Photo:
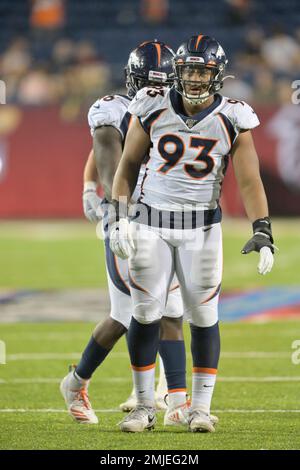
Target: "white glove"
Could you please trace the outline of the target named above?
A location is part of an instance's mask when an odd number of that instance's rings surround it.
[[[260,249],[260,260],[257,268],[259,273],[263,275],[264,275],[271,271],[274,261],[274,257],[270,248],[265,246]]]
[[[115,222],[111,225],[109,239],[110,237],[110,248],[116,255],[122,259],[130,258],[134,254],[136,250],[134,244],[133,238],[131,233],[131,229],[129,221],[125,218],[121,218],[118,222]]]
[[[84,183],[83,200],[83,210],[86,218],[91,222],[97,222],[101,220],[103,215],[103,212],[101,207],[101,203],[102,199],[98,196],[96,191],[97,189],[97,184],[92,181]]]

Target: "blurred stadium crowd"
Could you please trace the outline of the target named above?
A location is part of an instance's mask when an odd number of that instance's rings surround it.
[[[96,97],[123,87],[123,66],[129,51],[141,41],[157,37],[167,42],[176,50],[180,42],[193,33],[205,32],[214,35],[224,46],[230,61],[229,72],[236,76],[235,80],[227,80],[223,91],[232,97],[262,104],[283,104],[291,101],[291,81],[300,78],[300,25],[300,4],[294,0],[286,0],[283,8],[281,0],[259,2],[258,0],[184,0],[114,0],[110,2],[103,0],[13,0],[2,0],[0,7],[0,78],[5,81],[7,89],[7,103],[34,106],[59,104],[67,118],[73,119],[86,110]]]

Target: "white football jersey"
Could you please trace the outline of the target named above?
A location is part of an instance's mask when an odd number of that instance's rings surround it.
[[[131,119],[131,115],[127,110],[131,100],[127,96],[115,94],[117,95],[109,95],[97,100],[90,108],[88,114],[88,122],[90,127],[91,135],[93,135],[96,128],[103,126],[111,126],[117,129],[121,135],[123,144],[124,144],[126,136]],[[134,202],[139,198],[141,185],[145,171],[145,165],[142,165],[139,175],[137,185],[132,198]]]
[[[148,205],[166,210],[215,209],[219,201],[222,183],[229,160],[229,156],[232,146],[240,131],[252,129],[260,124],[258,118],[253,110],[247,103],[216,95],[213,104],[196,115],[189,117],[184,115],[181,95],[174,89],[154,87],[141,89],[130,103],[128,110],[132,115],[136,115],[144,129],[150,136],[152,143],[149,160],[146,166],[146,175],[143,181],[140,200]]]

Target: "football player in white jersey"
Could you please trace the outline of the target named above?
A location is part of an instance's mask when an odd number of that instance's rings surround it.
[[[106,199],[111,197],[111,189],[114,173],[122,153],[123,145],[131,117],[127,110],[132,97],[146,84],[163,84],[169,87],[173,82],[172,59],[174,55],[173,51],[163,43],[155,41],[142,44],[130,54],[126,72],[128,96],[116,95],[107,96],[96,101],[90,109],[88,117],[95,148],[90,153],[84,172],[84,188],[83,199],[84,213],[89,220],[95,222],[102,218],[105,207],[105,200],[101,201],[97,194],[98,178],[99,173]],[[89,381],[96,368],[101,364],[116,342],[128,329],[132,313],[132,303],[130,295],[128,271],[128,261],[119,259],[110,250],[108,237],[106,237],[105,246],[107,275],[111,306],[110,317],[96,327],[79,364],[62,381],[61,390],[72,417],[80,423],[97,423],[98,419],[91,406],[87,392]],[[172,362],[168,368],[168,361],[173,360],[174,354],[177,358],[176,369],[180,361],[185,377],[185,352],[182,329],[183,307],[177,280],[170,287],[170,293],[161,327],[160,355],[167,362],[166,373],[172,374]],[[165,408],[166,384],[162,360],[160,366],[160,379],[156,395],[156,408]],[[134,389],[128,400],[120,406],[123,411],[130,411],[136,404]],[[144,176],[144,166],[143,164],[132,200],[136,201],[139,196],[141,182]],[[178,415],[169,424],[179,424],[187,419],[185,415]],[[186,396],[184,402],[186,410]]]
[[[253,226],[253,237],[246,244],[241,253],[259,252],[258,272],[264,275],[272,269],[274,248],[266,196],[260,176],[258,159],[250,130],[259,125],[258,117],[247,103],[221,96],[218,92],[222,87],[227,60],[223,48],[214,38],[204,34],[192,37],[178,49],[174,61],[175,87],[168,89],[163,87],[145,88],[138,93],[128,108],[134,119],[127,136],[123,153],[113,184],[110,224],[110,246],[116,255],[128,258],[134,311],[128,333],[130,356],[138,399],[137,407],[120,423],[121,431],[133,432],[151,427],[155,424],[154,392],[151,380],[154,372],[158,343],[160,321],[167,298],[170,281],[176,272],[179,281],[184,305],[184,312],[190,325],[193,366],[192,383],[192,401],[188,421],[190,431],[215,432],[214,421],[209,414],[216,377],[220,352],[220,339],[218,319],[218,300],[221,286],[222,262],[221,210],[219,204],[221,188],[230,155],[246,212]],[[130,199],[135,186],[144,152],[151,147],[139,203],[128,219],[126,201]],[[172,382],[177,377],[167,378]]]

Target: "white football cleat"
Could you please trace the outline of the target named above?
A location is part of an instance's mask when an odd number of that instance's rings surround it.
[[[136,397],[134,389],[133,389],[130,395],[127,400],[123,403],[120,404],[119,407],[123,412],[129,412],[134,409],[137,405]]]
[[[78,381],[78,387],[74,387],[74,380],[78,380],[74,378],[74,371],[72,370],[62,381],[60,385],[60,390],[63,397],[67,406],[68,412],[72,417],[76,421],[81,424],[98,424],[98,419],[95,413],[92,408],[88,395],[88,389],[89,381],[84,381],[84,383],[81,383]]]
[[[212,416],[200,409],[193,409],[190,413],[188,422],[190,431],[195,432],[202,432],[204,433],[209,432],[213,433],[215,431],[214,424],[215,426],[218,422],[218,418],[214,416]]]
[[[174,408],[170,409],[168,408],[165,414],[164,419],[164,425],[167,426],[184,426],[188,425],[189,419],[189,415],[191,404],[190,400],[187,400],[185,403]]]
[[[137,405],[119,424],[121,431],[126,432],[142,432],[147,429],[149,430],[153,429],[156,423],[155,408],[142,405]]]
[[[123,412],[129,412],[134,409],[137,405],[136,394],[135,396],[135,391],[133,390],[128,398],[125,402],[120,404],[119,407]],[[155,394],[155,402],[156,410],[166,410],[167,406],[165,402],[165,396],[160,393],[156,391]]]
[[[210,417],[211,423],[212,421],[213,426],[216,426],[219,422],[219,418],[217,416],[213,415],[209,415]]]

